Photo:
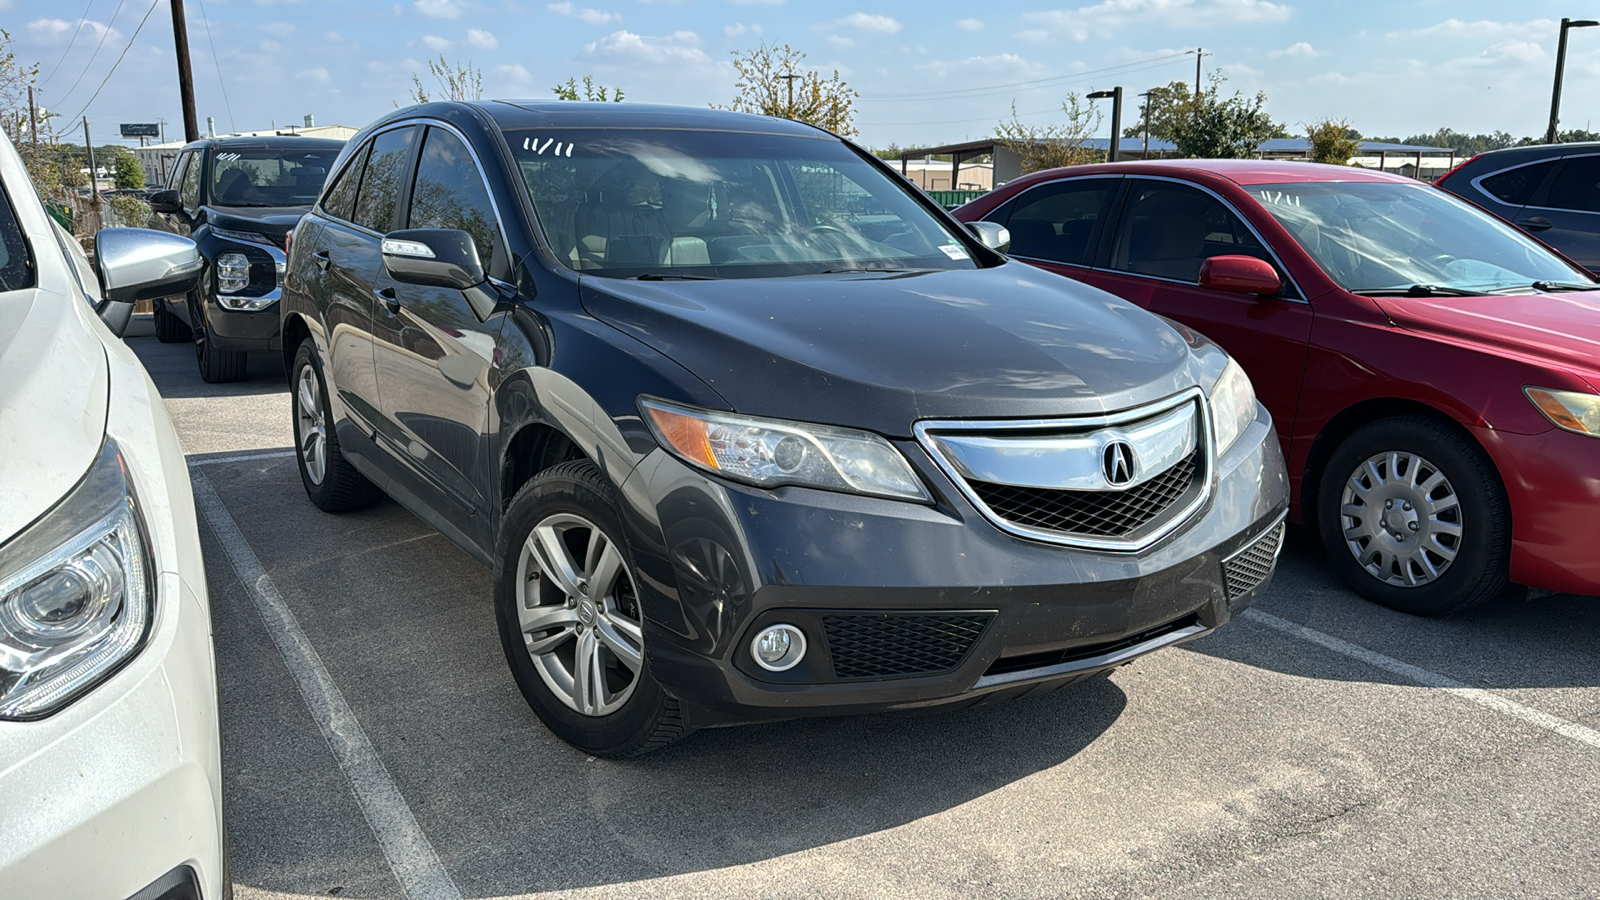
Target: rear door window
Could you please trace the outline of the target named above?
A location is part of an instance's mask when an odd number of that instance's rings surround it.
[[[472,237],[485,272],[493,271],[493,263],[500,254],[501,231],[487,187],[467,146],[453,134],[440,128],[430,128],[425,139],[411,196],[407,227],[464,230]]]
[[[347,221],[351,220],[354,213],[357,194],[369,146],[364,145],[353,154],[351,159],[325,194],[322,203],[323,211],[333,217]]]
[[[1244,222],[1221,201],[1195,187],[1169,182],[1139,181],[1130,189],[1111,268],[1132,273],[1197,284],[1201,265],[1208,258],[1223,255],[1245,255],[1271,262],[1271,257]]]
[[[1546,177],[1558,164],[1559,160],[1550,160],[1545,162],[1513,168],[1483,178],[1479,183],[1482,190],[1504,203],[1519,206],[1528,204]]]
[[[1600,212],[1600,156],[1581,156],[1566,159],[1551,185],[1546,199],[1542,205],[1556,209],[1590,212]]]
[[[29,250],[9,200],[4,191],[0,191],[0,291],[12,291],[33,287],[35,283],[35,268],[32,262]]]
[[[393,229],[396,209],[409,174],[408,167],[417,129],[414,125],[379,134],[374,138],[364,171],[355,208],[354,223],[382,234]]]
[[[1118,182],[1115,178],[1095,178],[1059,182],[1035,188],[1021,195],[1013,205],[1005,223],[1011,235],[1010,255],[1075,265],[1090,265],[1093,251],[1091,239]]]
[[[199,196],[204,156],[203,152],[191,152],[189,156],[189,162],[183,170],[180,183],[180,205],[191,212],[199,208],[200,203]]]

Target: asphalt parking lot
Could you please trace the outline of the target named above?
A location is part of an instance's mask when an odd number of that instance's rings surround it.
[[[226,811],[237,897],[490,898],[548,894],[592,897],[965,897],[1600,896],[1600,600],[1561,596],[1504,602],[1447,620],[1416,620],[1365,603],[1336,582],[1307,535],[1293,533],[1270,593],[1247,617],[1210,636],[1044,697],[941,714],[810,720],[705,731],[652,756],[621,763],[590,759],[547,734],[517,692],[502,658],[491,609],[489,572],[392,502],[340,518],[319,512],[305,498],[292,456],[286,383],[274,359],[254,357],[247,381],[222,387],[201,383],[188,345],[162,345],[148,335],[129,338],[164,394],[192,464],[208,567],[220,682]]]

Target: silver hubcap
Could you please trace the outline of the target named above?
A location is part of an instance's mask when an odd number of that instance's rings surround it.
[[[325,476],[327,459],[327,443],[326,418],[322,407],[319,380],[312,366],[308,365],[300,371],[296,391],[296,432],[299,452],[304,463],[307,474],[313,484],[321,484]]]
[[[569,707],[586,716],[604,716],[623,706],[635,690],[643,663],[641,619],[634,582],[618,546],[593,523],[575,514],[557,513],[537,524],[523,544],[518,565],[517,617],[527,651],[546,686]]]
[[[1455,560],[1462,541],[1463,525],[1457,493],[1442,471],[1421,456],[1403,451],[1390,451],[1371,456],[1348,477],[1342,494],[1340,521],[1346,545],[1355,558],[1372,576],[1388,584],[1404,587],[1424,586],[1440,577]]]

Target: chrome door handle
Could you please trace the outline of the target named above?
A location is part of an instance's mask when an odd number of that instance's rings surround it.
[[[313,254],[313,260],[320,269],[326,271],[332,262],[329,253],[325,250],[321,250]]]
[[[1516,223],[1520,228],[1530,232],[1536,232],[1546,230],[1554,226],[1549,218],[1541,216],[1536,216],[1521,220]]]
[[[374,291],[375,296],[380,300],[391,314],[397,314],[400,309],[400,302],[393,287],[385,287],[385,288]]]

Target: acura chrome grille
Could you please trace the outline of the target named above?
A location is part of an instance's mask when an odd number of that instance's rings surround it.
[[[1193,389],[1155,404],[1104,416],[1047,420],[953,421],[917,423],[916,432],[924,448],[984,516],[1003,530],[1032,539],[1107,550],[1134,551],[1147,547],[1175,529],[1201,506],[1210,493],[1213,454],[1209,418],[1201,391]]]

